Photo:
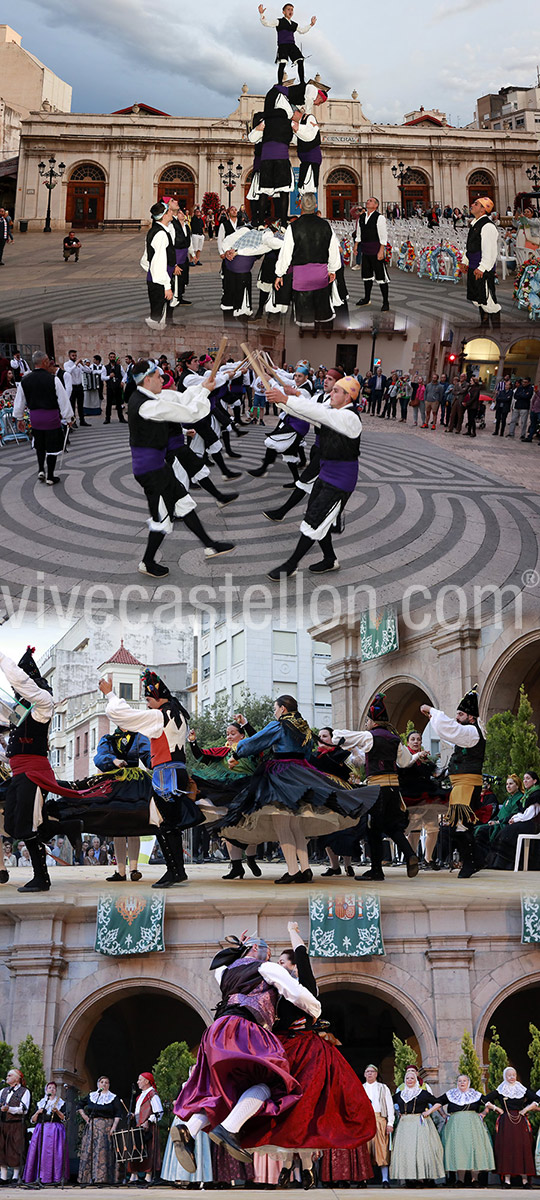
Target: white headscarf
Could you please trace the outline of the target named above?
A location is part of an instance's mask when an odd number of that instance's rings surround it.
[[[405,1081],[400,1092],[401,1096],[405,1103],[408,1103],[416,1098],[421,1093],[422,1089],[417,1077],[416,1081],[412,1088],[405,1085]]]
[[[509,1084],[506,1079],[507,1071],[513,1069],[506,1067],[503,1073],[503,1081],[497,1089],[497,1092],[504,1097],[508,1099],[521,1099],[525,1094],[527,1090],[525,1086],[518,1081],[512,1085]]]

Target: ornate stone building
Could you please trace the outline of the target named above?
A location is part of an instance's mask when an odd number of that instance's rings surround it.
[[[23,122],[16,216],[29,222],[29,228],[41,228],[46,209],[46,193],[40,183],[38,163],[53,153],[66,164],[65,176],[52,193],[52,227],[62,231],[69,224],[82,228],[113,222],[146,220],[150,206],[161,194],[174,194],[190,207],[208,191],[217,192],[225,202],[228,194],[221,185],[219,165],[241,169],[231,198],[239,205],[249,191],[252,151],[245,132],[253,112],[261,107],[262,98],[244,91],[233,114],[223,118],[175,117],[138,103],[113,115],[33,113]],[[383,204],[402,200],[391,167],[401,161],[411,170],[403,195],[404,205],[437,203],[463,206],[480,193],[490,193],[501,212],[526,185],[525,169],[537,162],[537,139],[534,133],[452,128],[441,119],[422,113],[398,127],[369,122],[355,92],[351,99],[331,99],[324,108],[321,124],[324,157],[319,203],[324,214],[335,219],[347,217],[355,203],[375,194]]]

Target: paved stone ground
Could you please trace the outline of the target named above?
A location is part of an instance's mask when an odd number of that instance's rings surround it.
[[[97,323],[105,318],[120,322],[142,320],[149,314],[144,276],[139,264],[144,242],[143,234],[86,232],[80,234],[83,245],[79,264],[72,259],[65,263],[61,254],[61,237],[57,234],[31,233],[17,236],[13,245],[8,246],[4,259],[6,265],[0,272],[0,322],[16,320],[18,340],[25,341],[24,330],[41,321],[50,322],[68,317],[70,321]],[[464,283],[434,283],[394,268],[391,273],[390,299],[393,310],[427,321],[445,316],[462,325],[479,326],[476,312],[466,300]],[[219,264],[216,240],[205,243],[203,267],[191,269],[188,295],[194,306],[191,310],[182,309],[181,320],[191,322],[212,318],[221,322]],[[360,328],[379,310],[378,288],[374,289],[374,305],[367,310],[355,308],[355,302],[363,293],[360,273],[347,270],[351,327]],[[507,279],[499,288],[504,320],[531,328],[527,314],[517,309],[512,299],[513,280]]]
[[[420,582],[430,588],[453,583],[470,593],[474,584],[522,584],[524,575],[538,567],[540,543],[540,509],[537,446],[492,439],[490,427],[473,442],[450,435],[366,417],[358,489],[347,507],[344,533],[335,539],[342,570],[319,579],[304,569],[282,591],[266,579],[266,570],[283,562],[296,544],[304,504],[299,504],[280,526],[265,520],[262,509],[282,503],[288,493],[281,488],[291,475],[279,461],[262,480],[245,474],[225,486],[239,489],[239,500],[221,510],[205,492],[195,491],[200,517],[215,536],[236,542],[233,554],[206,560],[201,544],[179,523],[163,544],[162,555],[171,572],[168,580],[186,601],[189,591],[204,583],[216,588],[227,584],[231,604],[243,600],[250,585],[264,585],[269,602],[312,602],[315,588],[330,584],[340,598],[362,583],[377,587],[377,603],[400,600],[406,587]],[[77,429],[61,470],[62,483],[53,489],[38,483],[35,456],[29,445],[5,446],[0,454],[0,502],[4,516],[0,529],[0,579],[13,599],[41,583],[58,588],[65,604],[82,600],[92,585],[106,586],[109,597],[125,597],[125,587],[136,585],[136,604],[169,598],[136,571],[146,536],[146,506],[142,492],[132,477],[126,427],[94,421],[91,429]],[[264,435],[271,426],[250,428],[247,436],[233,446],[243,457],[230,463],[236,468],[253,467],[262,461]],[[315,550],[304,561],[305,568],[319,556]],[[492,472],[483,468],[485,454]],[[324,605],[311,617],[324,615]]]
[[[382,1188],[369,1186],[364,1189],[339,1189],[325,1188],[316,1190],[315,1195],[322,1200],[370,1200],[374,1197],[382,1197]],[[93,1200],[95,1194],[96,1200],[118,1200],[119,1188],[99,1187],[85,1187],[85,1199]],[[152,1187],[152,1196],[157,1200],[170,1200],[171,1195],[179,1190],[172,1185],[164,1185]],[[455,1189],[445,1186],[436,1188],[436,1195],[447,1200],[452,1200],[455,1196]],[[432,1200],[434,1190],[421,1187],[413,1189],[418,1200]],[[20,1200],[21,1190],[8,1186],[2,1193],[6,1200]],[[214,1190],[205,1188],[203,1194],[206,1200],[223,1200],[223,1190]],[[474,1200],[478,1195],[478,1190],[466,1187],[460,1190],[461,1200]],[[287,1189],[287,1196],[295,1200],[305,1197],[305,1192],[299,1188]],[[75,1188],[67,1184],[61,1194],[66,1197],[80,1195],[79,1188]],[[508,1193],[499,1186],[489,1188],[489,1194],[494,1196],[500,1192]],[[252,1196],[256,1194],[254,1189],[234,1188],[235,1193],[241,1191]],[[397,1185],[393,1185],[401,1194],[404,1190]],[[193,1189],[189,1189],[190,1196]]]

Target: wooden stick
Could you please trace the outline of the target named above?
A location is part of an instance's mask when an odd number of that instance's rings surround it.
[[[262,365],[252,353],[245,343],[241,343],[240,348],[259,377],[260,376],[265,388],[270,387],[270,381]]]
[[[213,364],[209,379],[206,383],[210,383],[214,381],[225,352],[228,342],[228,338],[225,334],[221,340],[215,360]]]
[[[280,377],[273,365],[268,364],[270,363],[265,363],[264,369],[265,369],[267,373],[271,376],[281,385],[283,384],[283,380]]]

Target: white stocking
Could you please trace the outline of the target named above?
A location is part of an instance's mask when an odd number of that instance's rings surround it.
[[[292,818],[287,815],[273,816],[273,824],[277,838],[284,856],[288,874],[293,875],[297,874],[299,870],[295,845],[295,839],[291,825]]]
[[[241,1096],[229,1115],[223,1122],[223,1127],[232,1133],[238,1133],[247,1120],[257,1113],[271,1094],[270,1088],[265,1083],[248,1088]]]
[[[313,1166],[312,1154],[312,1150],[298,1150],[297,1152],[300,1158],[303,1170],[311,1170]]]
[[[211,1123],[205,1113],[199,1113],[197,1114],[193,1114],[188,1120],[186,1124],[189,1132],[194,1139],[200,1131]]]
[[[295,842],[296,853],[299,865],[299,869],[303,872],[308,870],[309,864],[307,846],[307,841],[303,830],[302,817],[293,817],[290,822]]]

